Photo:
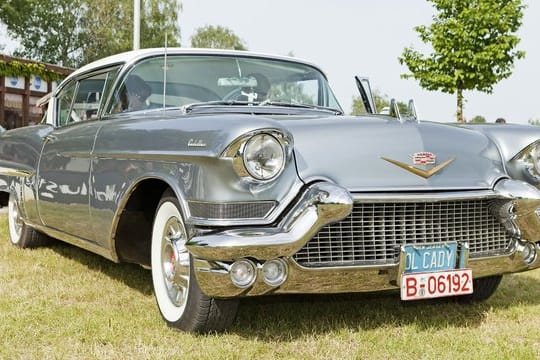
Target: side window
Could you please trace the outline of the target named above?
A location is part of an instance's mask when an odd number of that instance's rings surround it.
[[[97,119],[99,110],[103,105],[107,94],[116,78],[118,72],[118,68],[117,68],[79,80],[70,84],[63,89],[58,96],[58,125],[63,126],[76,122]]]
[[[128,75],[122,84],[115,93],[109,112],[110,113],[114,113],[136,111],[146,109],[149,107],[149,98],[152,93],[152,89],[148,83],[140,76],[136,74],[137,67],[133,72]]]
[[[73,110],[78,117],[80,121],[92,120],[97,119],[99,109],[104,92],[106,81],[107,83],[108,73],[102,73],[79,81],[79,85],[73,106]]]
[[[71,107],[73,102],[74,95],[77,85],[77,81],[73,81],[62,89],[58,97],[58,121],[57,126],[63,126],[67,124],[72,121],[71,111]]]

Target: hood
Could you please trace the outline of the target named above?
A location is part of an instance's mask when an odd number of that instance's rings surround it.
[[[540,137],[540,126],[536,126],[517,124],[494,124],[473,124],[459,125],[482,133],[488,137],[497,144],[503,158],[507,162],[509,161],[522,150],[529,145],[537,141]]]
[[[329,117],[327,118],[290,120],[281,122],[294,136],[295,155],[299,176],[306,182],[322,179],[330,180],[354,192],[363,191],[410,191],[491,189],[499,178],[506,177],[499,152],[493,142],[485,135],[476,131],[437,123],[401,122],[385,118],[365,117]],[[446,162],[449,163],[427,179],[396,165],[396,161],[426,171]],[[413,153],[428,152],[435,155],[435,164],[429,165],[413,164]]]

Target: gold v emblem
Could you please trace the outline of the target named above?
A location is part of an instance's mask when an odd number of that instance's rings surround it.
[[[389,162],[410,172],[426,179],[432,176],[444,168],[456,159],[454,157],[434,167],[429,170],[425,170],[417,168],[411,165],[384,157],[380,157],[384,160]]]

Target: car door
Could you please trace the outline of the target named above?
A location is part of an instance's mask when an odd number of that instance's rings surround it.
[[[90,212],[89,205],[90,191],[89,182],[91,166],[91,155],[96,135],[102,125],[99,121],[100,111],[103,105],[106,93],[116,76],[117,69],[111,69],[82,78],[75,79],[64,86],[57,95],[54,105],[56,110],[55,115],[56,128],[45,137],[38,172],[38,211],[41,220],[45,226],[94,242],[90,220]]]

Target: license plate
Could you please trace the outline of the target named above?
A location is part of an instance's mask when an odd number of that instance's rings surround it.
[[[457,242],[450,242],[448,243],[409,245],[404,246],[405,254],[405,264],[404,273],[429,272],[451,270],[456,268],[457,260]]]
[[[459,269],[457,270],[450,270],[434,272],[420,273],[415,273],[403,274],[401,280],[401,300],[415,300],[444,297],[453,296],[464,295],[473,293],[472,269]]]

